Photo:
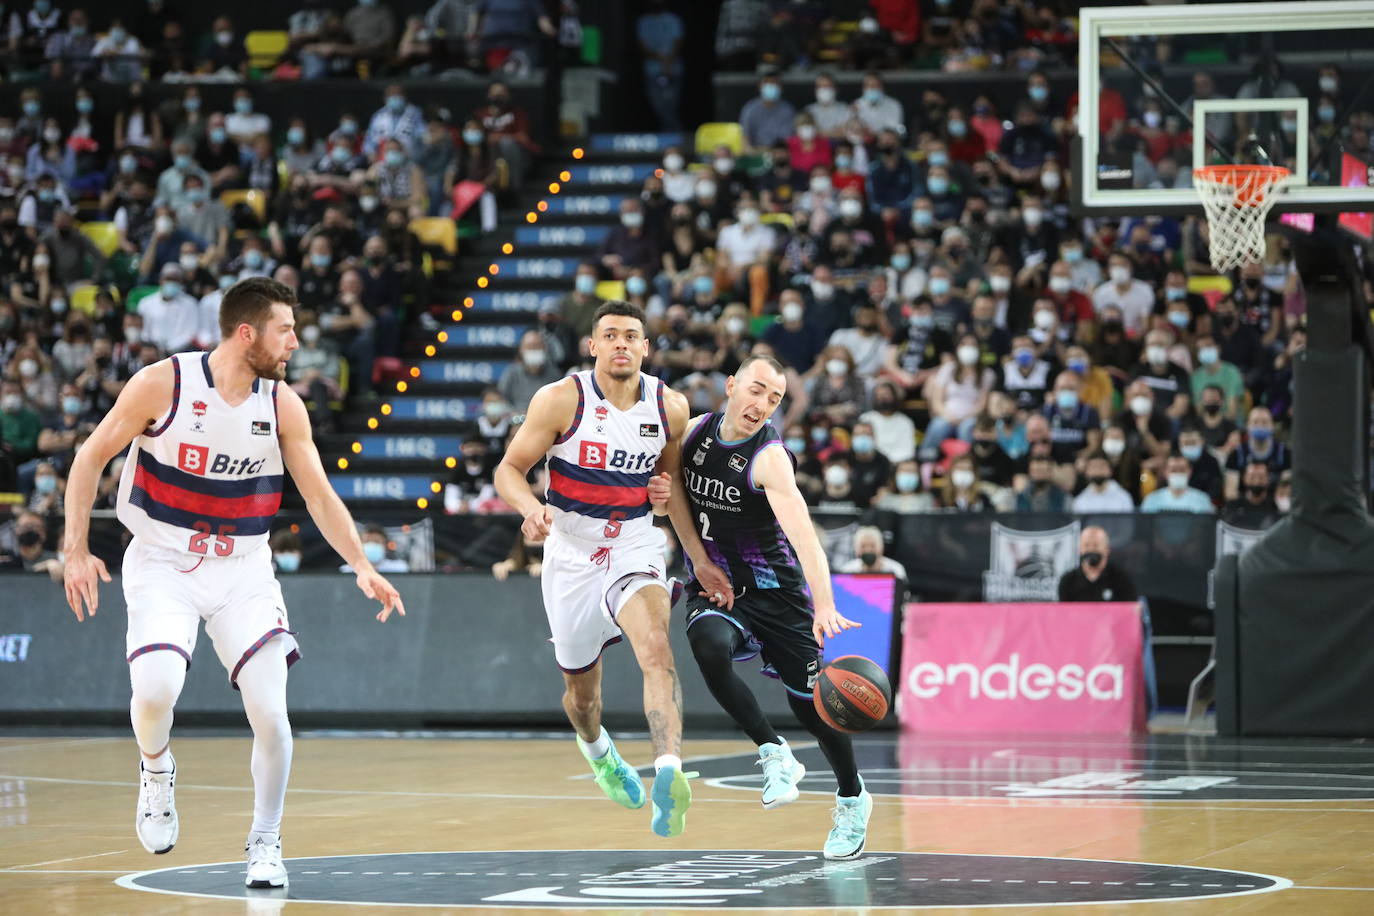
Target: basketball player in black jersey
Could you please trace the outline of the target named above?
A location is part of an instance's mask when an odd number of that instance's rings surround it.
[[[669,515],[697,578],[688,589],[687,628],[694,655],[712,695],[757,745],[764,774],[763,807],[768,810],[798,799],[797,784],[806,771],[763,714],[751,690],[733,670],[732,662],[763,654],[764,673],[781,679],[794,714],[819,743],[839,782],[834,824],[823,849],[827,859],[848,859],[861,854],[873,802],[859,775],[849,737],[826,726],[813,707],[812,694],[824,639],[857,624],[836,613],[826,558],[795,480],[793,461],[769,419],[785,395],[785,368],[770,356],[750,356],[727,382],[725,410],[692,419],[681,445],[681,470],[669,498]],[[732,596],[702,589],[699,578],[715,567],[724,570],[732,586]]]

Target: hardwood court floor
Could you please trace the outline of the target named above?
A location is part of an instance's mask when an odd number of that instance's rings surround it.
[[[797,898],[807,876],[774,881],[768,890],[723,890],[760,904],[815,911],[880,905],[895,892],[911,907],[966,891],[963,903],[1038,901],[1014,913],[1374,914],[1374,748],[1348,744],[1187,742],[1047,743],[1014,740],[913,741],[875,735],[861,745],[861,762],[877,795],[865,860],[891,852],[1025,856],[1028,873],[1015,861],[908,856],[902,873],[854,867],[829,877],[819,896]],[[456,872],[397,868],[409,860],[385,854],[469,850],[585,850],[582,869],[608,857],[641,855],[598,850],[647,850],[669,861],[731,860],[730,850],[803,850],[815,855],[828,828],[832,786],[814,751],[797,742],[799,755],[812,771],[799,803],[764,813],[755,789],[757,771],[743,741],[688,741],[689,754],[704,759],[685,835],[669,841],[650,834],[648,809],[627,812],[601,798],[571,740],[345,738],[299,736],[283,832],[286,858],[347,857],[348,869],[310,868],[287,861],[298,897],[312,880],[346,900],[351,882],[396,888],[390,902],[437,900],[405,896],[419,882],[489,882],[492,895],[516,888],[529,901],[529,884],[567,884],[548,900],[566,900],[569,883],[596,872]],[[239,862],[252,808],[246,737],[177,737],[180,837],[174,852],[157,858],[143,852],[132,832],[136,758],[131,738],[20,738],[0,739],[0,912],[17,914],[344,913],[382,908],[289,902],[263,894],[246,901],[149,893],[114,884],[123,875],[164,868],[189,887],[242,885],[233,864],[208,871],[193,866]],[[1094,883],[1082,858],[1231,870],[1291,880],[1292,888],[1248,895],[1129,903],[1047,907],[1045,894],[1075,892]],[[626,901],[623,912],[701,912],[691,901],[672,909],[672,891],[659,890],[661,904],[632,887],[594,891],[602,908]],[[648,759],[647,742],[624,739],[620,748],[633,763]],[[1196,871],[1173,886],[1219,887]],[[960,862],[965,878],[939,877],[938,865]],[[519,861],[550,868],[565,860],[547,854]],[[1136,882],[1151,897],[1168,879]]]

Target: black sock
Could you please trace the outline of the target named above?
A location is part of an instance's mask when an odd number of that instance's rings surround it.
[[[713,615],[698,618],[688,630],[689,640],[697,663],[710,692],[722,708],[756,744],[779,743],[781,739],[770,724],[750,689],[734,671],[732,658],[743,638],[739,630],[724,618]]]
[[[836,777],[840,797],[850,798],[858,796],[862,789],[850,737],[844,733],[836,731],[825,724],[816,711],[812,702],[789,693],[788,700],[792,711],[803,725],[817,740]]]

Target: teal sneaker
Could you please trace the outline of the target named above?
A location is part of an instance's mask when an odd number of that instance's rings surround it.
[[[837,797],[837,805],[833,812],[834,826],[829,833],[823,849],[825,860],[839,860],[857,858],[865,847],[867,825],[872,812],[873,804],[871,795],[863,788],[861,779],[861,792],[858,797],[852,798]]]
[[[688,774],[675,767],[665,767],[656,774],[653,786],[653,817],[650,824],[654,833],[663,837],[676,837],[684,831],[687,810],[691,803],[692,795]]]
[[[598,758],[592,757],[586,744],[579,736],[577,740],[578,747],[591,766],[597,784],[608,798],[625,808],[638,809],[646,803],[646,793],[642,781],[636,770],[628,765],[619,754],[613,742],[605,755]]]
[[[777,744],[767,743],[760,746],[758,763],[763,769],[762,807],[767,811],[790,803],[799,798],[797,783],[806,775],[805,767],[795,759],[785,739]]]

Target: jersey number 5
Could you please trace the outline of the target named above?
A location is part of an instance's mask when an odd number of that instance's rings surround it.
[[[208,540],[212,535],[212,527],[208,522],[198,521],[193,526],[197,532],[191,536],[188,548],[190,552],[205,556],[208,552]],[[237,528],[233,525],[220,525],[215,535],[214,552],[216,556],[223,557],[231,556],[234,549],[234,541],[230,536]]]
[[[609,539],[617,537],[621,531],[622,523],[627,517],[627,513],[620,511],[612,511],[608,518],[608,521],[603,531],[603,536]]]

